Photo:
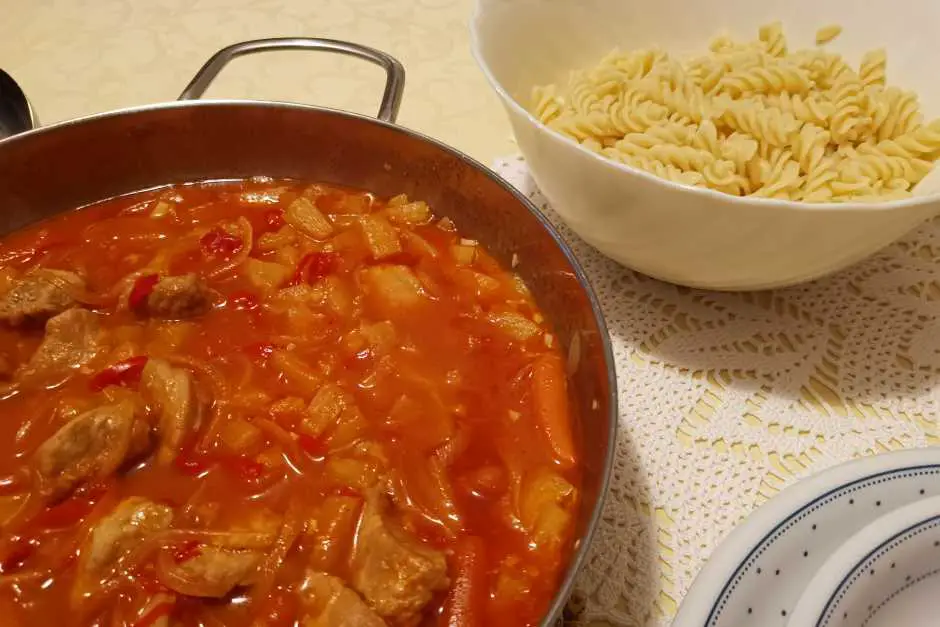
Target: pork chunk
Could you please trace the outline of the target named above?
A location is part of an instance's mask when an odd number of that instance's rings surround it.
[[[252,585],[256,579],[258,568],[275,542],[282,522],[280,517],[263,508],[257,508],[246,512],[245,518],[226,532],[216,532],[210,544],[200,544],[191,555],[181,561],[177,558],[161,560],[158,566],[158,574],[163,584],[175,591],[185,595],[214,598],[224,597],[235,587]]]
[[[79,304],[74,297],[75,292],[85,288],[84,280],[78,275],[67,271],[47,269],[40,269],[28,274],[14,283],[13,287],[0,298],[0,322],[13,326],[21,326],[41,323]]]
[[[379,616],[396,625],[412,625],[418,620],[421,610],[431,599],[434,592],[445,589],[449,584],[445,554],[421,544],[401,531],[387,524],[383,517],[384,498],[373,494],[368,500],[364,509],[352,562],[352,584]]]
[[[23,367],[19,373],[20,380],[27,381],[39,380],[49,382],[67,376],[69,372],[85,364],[95,356],[100,343],[100,331],[97,316],[89,311],[77,308],[68,310],[53,317],[46,323],[44,339],[30,359]]]
[[[182,443],[187,435],[195,431],[200,419],[200,406],[192,376],[187,370],[172,366],[163,359],[150,358],[142,371],[140,389],[145,399],[158,414],[158,430],[159,444],[157,454],[157,462],[164,464],[172,462],[178,454]]]
[[[54,500],[63,497],[82,482],[94,479],[101,479],[112,474],[132,455],[136,420],[134,402],[125,400],[114,404],[104,405],[79,415],[62,427],[37,449],[34,456],[34,468],[40,480],[39,492],[47,499]]]
[[[128,554],[149,536],[168,527],[173,519],[173,510],[168,506],[159,504],[142,497],[129,497],[119,503],[112,512],[100,520],[94,527],[82,545],[76,571],[76,578],[73,590],[73,597],[78,599],[90,594],[99,586],[102,579],[112,571],[122,558]]]
[[[201,277],[193,273],[183,275],[160,278],[146,300],[146,310],[148,314],[154,317],[172,320],[178,320],[192,317],[202,314],[210,308],[210,293],[209,289]]]
[[[206,546],[199,549],[198,554],[176,566],[164,582],[168,587],[180,593],[194,596],[216,598],[224,597],[235,587],[241,585],[250,585],[264,556],[263,551],[253,550],[241,550]]]
[[[301,590],[304,617],[302,623],[302,627],[385,627],[386,623],[353,591],[346,587],[341,579],[320,572],[309,572],[302,585]]]

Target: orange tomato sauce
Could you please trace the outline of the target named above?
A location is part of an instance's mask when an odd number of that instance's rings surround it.
[[[68,270],[84,278],[81,306],[94,312],[102,330],[95,355],[58,381],[39,385],[19,375],[43,339],[43,327],[0,329],[0,355],[8,364],[0,411],[0,623],[27,627],[46,625],[303,625],[319,611],[300,584],[310,570],[335,576],[376,610],[355,575],[359,522],[367,498],[389,498],[384,517],[403,535],[446,558],[447,579],[418,612],[417,625],[536,625],[545,612],[567,564],[580,483],[579,455],[557,342],[523,283],[418,201],[377,198],[367,192],[286,180],[254,180],[175,186],[104,201],[14,233],[0,241],[0,295],[37,268]],[[52,501],[38,496],[34,467],[38,448],[78,414],[116,399],[133,398],[144,423],[156,431],[152,406],[138,399],[140,367],[152,359],[164,359],[189,372],[203,408],[198,425],[184,438],[171,464],[159,464],[147,449],[108,476],[86,481]],[[218,598],[180,593],[158,568],[161,559],[184,563],[202,550],[197,531],[243,528],[246,515],[263,509],[274,521],[280,556],[264,560],[250,579]],[[83,551],[92,530],[119,502],[135,495],[172,508],[172,524],[143,549],[122,553],[84,596],[75,593]],[[189,273],[198,275],[211,293],[211,305],[201,314],[172,321],[143,315],[128,302],[147,296],[148,282]],[[323,387],[341,392],[350,411],[331,423],[310,426],[311,407]],[[311,206],[329,223],[317,226],[291,212]],[[416,621],[386,614],[380,619],[391,626]]]

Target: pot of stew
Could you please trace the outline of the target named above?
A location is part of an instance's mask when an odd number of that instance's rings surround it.
[[[612,462],[617,404],[610,341],[597,303],[578,262],[539,212],[497,175],[455,150],[394,124],[405,77],[399,62],[378,51],[332,40],[276,39],[237,44],[213,56],[176,102],[112,112],[40,128],[0,141],[0,609],[5,626],[319,626],[326,627],[547,625],[559,618],[597,521]],[[312,106],[262,101],[201,101],[197,99],[228,60],[245,53],[284,49],[321,50],[353,55],[383,66],[388,77],[378,119]]]

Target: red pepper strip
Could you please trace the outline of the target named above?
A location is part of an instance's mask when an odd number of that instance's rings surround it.
[[[130,387],[138,384],[143,370],[148,361],[148,356],[135,356],[117,363],[95,374],[90,381],[89,386],[94,391],[100,391],[109,386],[123,386]]]
[[[222,470],[231,473],[243,482],[256,482],[264,476],[265,466],[255,460],[243,457],[233,456],[225,456],[209,454],[182,454],[177,456],[175,464],[180,471],[191,476],[199,476],[216,464],[220,465]]]
[[[362,498],[362,494],[349,486],[338,486],[331,491],[336,496],[346,497],[353,498]]]
[[[200,241],[203,250],[207,255],[227,257],[233,255],[241,250],[244,244],[241,239],[219,228],[214,228],[203,235]]]
[[[298,443],[302,450],[303,450],[312,457],[319,458],[324,457],[328,452],[328,447],[324,437],[316,437],[301,433],[298,437]]]
[[[158,274],[150,274],[138,277],[133,285],[128,298],[128,305],[133,310],[138,310],[145,306],[148,298],[154,289],[159,280]]]
[[[483,611],[487,600],[485,550],[484,541],[480,537],[469,536],[458,540],[451,565],[451,578],[452,584],[444,603],[440,620],[437,624],[443,627],[481,627],[484,623]]]
[[[283,210],[279,209],[273,209],[265,212],[264,216],[265,222],[271,230],[277,230],[284,226],[285,223]]]
[[[139,619],[133,623],[132,627],[151,627],[157,623],[160,619],[167,617],[171,614],[175,604],[172,602],[163,602],[155,605],[151,608]]]
[[[253,460],[241,457],[235,457],[229,461],[227,465],[233,470],[238,477],[244,481],[256,481],[262,477],[265,469],[264,465]]]
[[[4,547],[5,554],[0,562],[0,573],[6,573],[21,567],[28,558],[34,554],[39,545],[39,541],[35,538],[19,536],[13,536],[9,541],[9,547]]]
[[[302,258],[297,267],[296,271],[288,285],[295,285],[303,283],[311,283],[330,274],[335,272],[338,268],[340,258],[337,253],[329,252],[314,252],[306,255]]]
[[[173,560],[178,564],[191,560],[201,554],[201,543],[195,540],[191,540],[186,542],[178,547],[176,549],[173,553]]]

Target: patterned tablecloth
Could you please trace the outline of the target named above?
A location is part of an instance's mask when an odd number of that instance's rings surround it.
[[[615,342],[620,380],[622,425],[615,479],[602,529],[571,606],[585,623],[621,625],[667,625],[698,569],[719,542],[747,513],[786,484],[852,456],[936,443],[937,381],[940,375],[940,333],[929,333],[940,305],[937,258],[940,254],[940,229],[930,224],[905,241],[838,276],[800,288],[756,294],[717,294],[676,288],[632,273],[601,257],[564,229],[600,294]],[[173,99],[212,52],[233,42],[257,37],[314,35],[348,39],[381,48],[403,60],[409,74],[400,122],[451,144],[485,162],[514,150],[503,111],[470,56],[467,29],[471,0],[37,0],[0,0],[0,65],[19,79],[45,123],[116,108]],[[209,96],[266,98],[310,102],[372,114],[379,100],[382,71],[356,60],[301,53],[282,53],[240,59],[222,73]],[[521,161],[501,162],[497,169],[542,205]]]
[[[667,626],[698,571],[717,545],[748,513],[789,484],[842,461],[896,449],[939,444],[937,420],[940,403],[940,219],[932,222],[866,261],[832,277],[800,287],[756,293],[717,293],[675,287],[627,270],[597,253],[561,224],[531,180],[521,158],[499,159],[496,169],[545,211],[574,249],[600,297],[613,342],[620,393],[620,431],[613,480],[601,526],[570,607],[574,625]]]
[[[235,42],[264,37],[313,36],[343,39],[376,47],[400,59],[408,74],[399,122],[455,146],[485,162],[513,150],[510,129],[497,99],[470,55],[468,24],[474,0],[0,0],[0,66],[15,77],[30,97],[43,123],[131,106],[175,99],[199,67],[217,50]],[[320,53],[282,52],[240,58],[223,71],[206,97],[250,98],[293,101],[328,106],[374,115],[382,93],[383,71],[362,61]]]

